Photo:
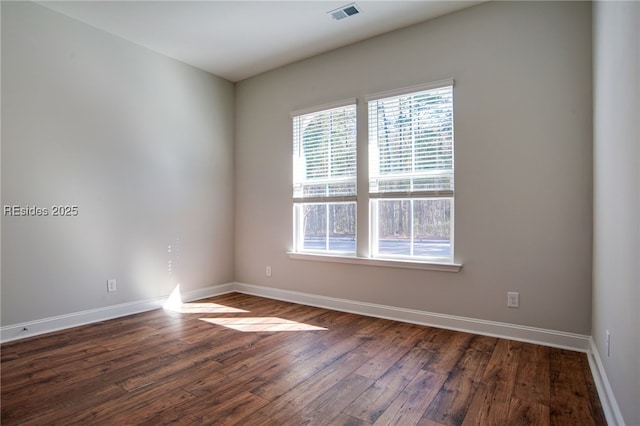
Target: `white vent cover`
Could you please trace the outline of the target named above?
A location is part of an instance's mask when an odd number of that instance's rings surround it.
[[[327,12],[334,20],[340,20],[360,13],[360,10],[356,3],[352,3],[347,5],[346,5],[334,10]]]

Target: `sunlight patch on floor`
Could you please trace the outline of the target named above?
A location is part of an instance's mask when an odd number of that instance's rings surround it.
[[[265,331],[269,332],[282,331],[303,331],[326,330],[326,328],[320,327],[285,319],[274,317],[242,317],[240,318],[200,318],[200,320],[225,327],[244,332],[256,332]]]

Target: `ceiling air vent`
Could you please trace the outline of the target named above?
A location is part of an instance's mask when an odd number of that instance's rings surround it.
[[[334,20],[341,20],[350,16],[352,16],[360,13],[360,8],[354,3],[349,4],[334,10],[327,12]]]

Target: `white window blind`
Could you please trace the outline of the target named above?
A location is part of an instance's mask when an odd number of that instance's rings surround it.
[[[451,82],[445,86],[402,95],[370,100],[368,104],[369,118],[369,182],[371,198],[422,197],[452,197],[454,188],[453,152],[453,87]]]
[[[294,202],[304,202],[355,201],[356,197],[356,105],[351,105],[316,112],[293,116],[293,153],[294,159],[293,196]]]

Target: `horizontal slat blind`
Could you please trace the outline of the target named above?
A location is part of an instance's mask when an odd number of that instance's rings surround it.
[[[369,181],[371,198],[408,197],[449,197],[453,195],[454,185],[453,160],[453,85],[397,96],[372,100],[368,102],[369,116]]]
[[[356,105],[350,105],[317,112],[293,116],[293,148],[294,164],[293,195],[294,201],[316,202],[339,201],[350,201],[355,200],[356,192]]]

